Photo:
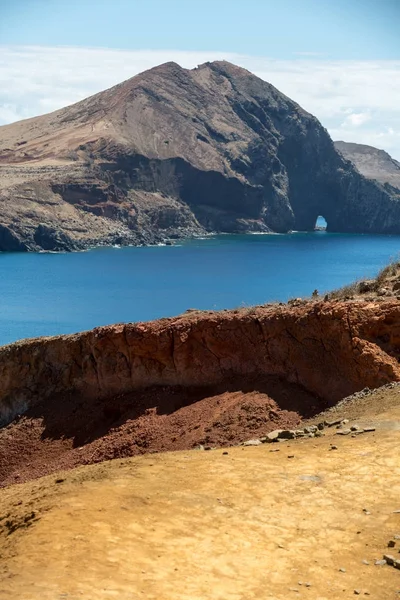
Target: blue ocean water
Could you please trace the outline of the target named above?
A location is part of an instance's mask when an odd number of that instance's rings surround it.
[[[342,286],[357,278],[372,276],[391,259],[399,257],[400,236],[333,234],[321,230],[310,233],[295,233],[284,235],[226,235],[189,241],[171,246],[128,248],[107,248],[78,253],[52,254],[0,253],[1,294],[0,299],[0,345],[23,338],[74,332],[105,324],[144,320],[179,314],[189,308],[218,309],[265,303],[310,295],[315,288],[322,293]]]

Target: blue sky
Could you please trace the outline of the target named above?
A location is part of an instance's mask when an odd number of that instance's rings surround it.
[[[207,60],[225,58],[243,66],[272,83],[318,117],[335,139],[343,139],[384,147],[400,160],[400,0],[96,0],[0,0],[0,124],[56,109],[114,84],[158,63],[173,60],[189,68]]]
[[[97,46],[126,49],[148,49],[213,50],[289,59],[298,52],[314,52],[330,58],[355,59],[373,59],[400,58],[399,28],[400,0],[1,0],[0,40],[4,44]]]

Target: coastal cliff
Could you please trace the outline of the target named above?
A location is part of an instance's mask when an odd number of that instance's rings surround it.
[[[224,61],[203,64],[194,70],[187,70],[174,63],[166,63],[74,105],[47,115],[0,127],[0,250],[24,251],[81,249],[96,245],[157,243],[168,239],[190,237],[211,232],[287,232],[291,230],[313,230],[318,215],[325,216],[330,231],[400,233],[400,198],[398,190],[365,177],[337,151],[327,132],[315,118],[272,86],[243,69]]]
[[[400,349],[400,305],[396,299],[379,303],[319,302],[301,303],[295,306],[270,306],[219,312],[189,312],[180,317],[145,323],[118,325],[98,328],[78,334],[22,341],[0,348],[0,418],[3,426],[38,402],[46,401],[50,411],[65,393],[81,398],[111,399],[116,396],[155,386],[207,387],[228,382],[233,378],[242,379],[263,376],[276,376],[287,382],[298,385],[325,402],[332,403],[364,387],[376,387],[400,378],[397,356]]]

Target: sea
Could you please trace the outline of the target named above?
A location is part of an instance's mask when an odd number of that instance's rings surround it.
[[[320,231],[307,233],[297,232],[286,234],[222,235],[151,247],[98,248],[84,252],[64,253],[0,253],[0,345],[26,338],[76,332],[107,324],[142,321],[180,314],[188,309],[218,309],[241,307],[310,296],[316,288],[321,295],[360,278],[373,277],[388,262],[399,258],[400,236],[377,235],[339,234]]]

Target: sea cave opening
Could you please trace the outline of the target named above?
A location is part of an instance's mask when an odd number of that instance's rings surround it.
[[[314,229],[320,231],[325,231],[327,228],[327,222],[325,218],[321,215],[319,215],[316,220]]]

